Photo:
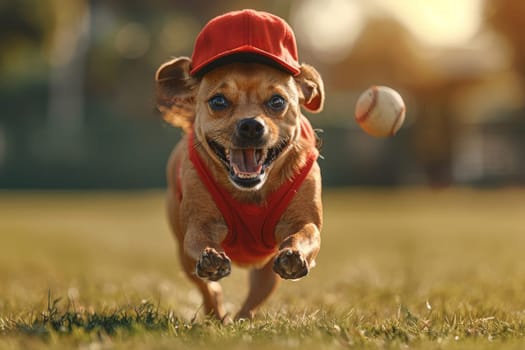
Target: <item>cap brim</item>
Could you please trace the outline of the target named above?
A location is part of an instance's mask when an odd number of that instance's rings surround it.
[[[252,57],[254,62],[268,64],[276,68],[279,68],[289,73],[294,76],[298,76],[301,72],[300,66],[286,62],[279,57],[260,49],[250,45],[247,45],[225,51],[212,57],[196,66],[192,66],[190,73],[192,75],[200,75],[218,66],[223,64],[235,62],[237,57],[244,57],[238,61],[249,62],[245,57]],[[260,61],[257,57],[263,58]],[[242,55],[244,54],[248,54],[250,56]]]

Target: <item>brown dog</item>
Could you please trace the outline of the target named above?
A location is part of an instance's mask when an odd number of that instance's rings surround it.
[[[171,228],[179,243],[179,253],[185,272],[201,291],[206,312],[224,320],[226,316],[222,301],[222,289],[217,281],[231,273],[231,262],[251,268],[249,293],[236,318],[252,318],[258,308],[277,286],[279,279],[297,279],[305,276],[314,265],[320,246],[320,232],[322,223],[321,176],[316,160],[318,155],[315,136],[309,123],[300,111],[301,105],[312,112],[319,112],[323,107],[324,93],[321,77],[313,67],[293,61],[289,64],[278,61],[287,53],[278,53],[269,59],[244,47],[218,64],[201,64],[199,38],[192,59],[181,57],[165,63],[156,72],[157,104],[166,121],[184,129],[185,135],[174,150],[167,167],[168,193],[168,212]],[[218,23],[225,26],[246,25],[247,18],[261,31],[261,25],[290,28],[279,17],[246,9],[221,16]],[[220,34],[211,21],[199,36]],[[264,47],[264,42],[256,45],[273,54],[273,48]]]

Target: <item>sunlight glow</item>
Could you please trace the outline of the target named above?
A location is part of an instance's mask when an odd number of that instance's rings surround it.
[[[344,0],[299,0],[294,2],[292,10],[291,23],[295,29],[299,42],[307,47],[321,60],[327,63],[336,63],[348,55],[366,23],[367,19],[373,18],[392,17],[397,20],[403,25],[423,44],[435,47],[458,47],[464,45],[476,35],[481,24],[484,0]]]
[[[375,0],[377,4],[383,8],[407,27],[418,39],[427,44],[435,46],[459,46],[463,45],[475,35],[480,27],[483,1],[481,0],[427,0],[423,1],[419,0]]]
[[[329,63],[334,63],[339,61],[345,57],[350,51],[354,42],[359,35],[364,24],[364,16],[362,12],[359,0],[326,0],[324,1],[312,0],[295,1],[296,5],[292,10],[291,24],[295,29],[299,42],[310,48],[323,61]]]

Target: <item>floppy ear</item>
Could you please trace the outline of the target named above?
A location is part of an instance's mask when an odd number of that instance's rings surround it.
[[[324,85],[321,77],[317,70],[311,66],[306,64],[301,64],[301,72],[295,79],[298,85],[300,94],[300,101],[304,108],[311,112],[318,113],[323,109],[325,92],[324,94]]]
[[[195,117],[195,102],[194,95],[198,84],[198,80],[190,76],[189,72],[191,63],[190,59],[186,57],[179,57],[162,64],[158,69],[155,76],[156,90],[156,100],[157,106],[165,121],[175,126],[180,127],[186,132],[190,130],[193,124]]]

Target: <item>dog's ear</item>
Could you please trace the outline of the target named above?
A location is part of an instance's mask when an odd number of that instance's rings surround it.
[[[295,79],[299,87],[300,97],[300,101],[303,106],[311,112],[318,113],[323,109],[325,92],[324,94],[324,85],[321,77],[317,70],[311,66],[306,64],[301,64],[301,72]]]
[[[158,69],[155,76],[156,90],[156,100],[157,106],[165,121],[175,126],[180,127],[186,132],[190,130],[193,124],[195,117],[195,94],[198,83],[198,79],[190,76],[189,72],[191,64],[191,60],[186,57],[179,57],[162,64]]]

